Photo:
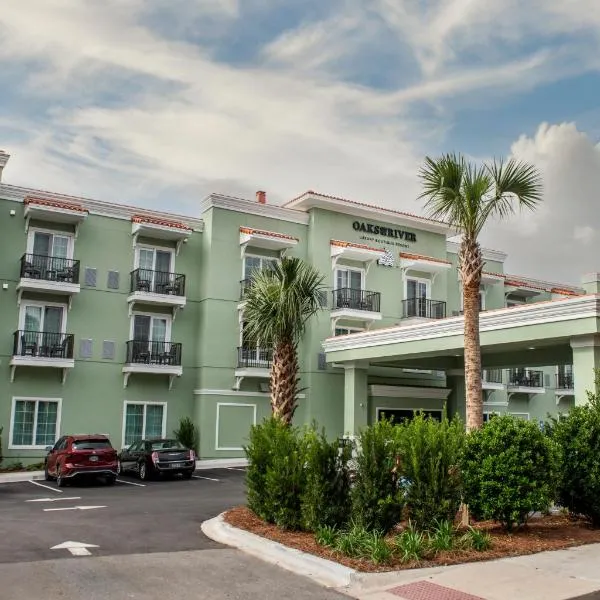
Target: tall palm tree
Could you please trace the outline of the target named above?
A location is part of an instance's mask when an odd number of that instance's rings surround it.
[[[466,385],[466,420],[467,430],[481,427],[483,420],[480,338],[479,333],[479,294],[482,271],[484,264],[478,237],[489,218],[503,219],[514,213],[515,207],[533,210],[542,198],[542,182],[538,171],[533,165],[511,159],[506,162],[502,160],[476,165],[467,162],[462,155],[447,154],[435,160],[427,156],[419,174],[424,189],[419,198],[426,198],[425,208],[433,218],[442,219],[462,232],[458,266],[463,292],[465,381]]]
[[[291,423],[297,404],[299,378],[298,345],[304,333],[308,320],[322,308],[322,301],[325,291],[322,286],[323,276],[312,266],[297,258],[283,258],[280,263],[275,263],[272,268],[259,271],[253,274],[251,284],[246,295],[246,304],[244,309],[245,331],[248,339],[255,340],[263,346],[273,347],[273,357],[270,375],[272,414],[286,423]]]

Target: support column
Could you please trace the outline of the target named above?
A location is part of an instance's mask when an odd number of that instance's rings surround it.
[[[357,435],[360,429],[367,426],[368,422],[368,399],[367,376],[368,365],[358,365],[354,363],[344,364],[345,377],[344,382],[344,436],[353,437]]]
[[[446,403],[448,418],[452,418],[457,413],[465,424],[466,422],[466,393],[464,368],[459,369],[451,369],[446,372],[446,386],[452,390]]]
[[[590,335],[571,338],[571,345],[573,353],[573,371],[575,398],[575,405],[587,404],[587,391],[595,392],[595,369],[600,368],[600,335]]]

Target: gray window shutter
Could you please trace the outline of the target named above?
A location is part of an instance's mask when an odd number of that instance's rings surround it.
[[[96,268],[85,267],[85,285],[91,287],[96,287],[97,283],[97,272]]]
[[[102,348],[102,359],[114,359],[115,353],[115,341],[110,341],[104,340]]]
[[[81,358],[92,358],[92,339],[80,339],[80,349],[79,353]]]
[[[327,370],[326,357],[325,353],[319,353],[318,356],[318,369],[321,370]]]
[[[110,289],[119,289],[119,272],[117,271],[108,271],[107,286]]]

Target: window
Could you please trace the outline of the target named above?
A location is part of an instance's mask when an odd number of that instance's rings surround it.
[[[57,440],[60,420],[61,399],[13,398],[12,413],[9,441],[9,448],[43,448],[54,445]]]
[[[167,273],[171,272],[174,254],[172,250],[166,248],[165,250],[151,247],[137,246],[137,266],[139,269]]]
[[[430,284],[429,280],[413,278],[407,278],[405,288],[405,307],[404,312],[406,317],[428,317],[428,303],[427,301],[430,297]]]
[[[55,333],[64,333],[65,329],[65,306],[61,305],[41,304],[32,304],[28,303],[21,305],[20,318],[20,328],[25,331],[38,333],[42,332]]]
[[[136,403],[126,402],[125,405],[123,431],[123,445],[128,446],[143,439],[164,437],[166,426],[166,403]]]
[[[171,333],[171,319],[165,316],[141,314],[135,314],[132,321],[132,335],[131,339],[138,341],[149,342],[169,342]]]
[[[86,440],[84,439],[80,439],[73,442],[72,447],[73,450],[88,450],[107,449],[111,449],[112,446],[109,440],[90,439]]]
[[[353,333],[361,332],[364,330],[359,328],[345,327],[336,327],[335,330],[335,336],[346,335]]]
[[[267,367],[270,365],[271,355],[271,349],[267,348],[261,347],[260,341],[255,341],[250,338],[247,332],[246,323],[242,321],[241,328],[241,354],[239,358],[246,366],[261,367]]]
[[[342,289],[363,290],[363,272],[357,269],[343,268],[337,268],[335,275],[335,288],[338,290]]]
[[[251,279],[253,273],[265,269],[272,269],[274,265],[278,262],[276,258],[251,255],[245,255],[244,260],[244,268],[243,279]]]
[[[32,229],[28,239],[27,253],[39,256],[60,258],[67,259],[71,259],[73,255],[73,237],[62,233],[56,233],[48,231],[36,230]]]
[[[487,423],[493,418],[498,415],[498,413],[490,412],[483,412],[483,423]]]

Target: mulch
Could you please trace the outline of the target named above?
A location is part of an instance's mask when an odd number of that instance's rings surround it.
[[[460,550],[440,552],[432,558],[416,562],[403,563],[396,556],[387,564],[375,565],[368,560],[347,557],[332,549],[318,545],[313,533],[285,531],[276,526],[263,521],[247,507],[241,506],[228,511],[223,518],[228,524],[290,547],[333,561],[353,569],[364,572],[379,572],[439,566],[496,559],[505,557],[518,556],[600,542],[600,529],[593,529],[586,521],[566,515],[552,515],[530,520],[524,527],[510,534],[502,530],[495,522],[472,522],[473,527],[486,530],[492,537],[492,548],[486,551]]]

